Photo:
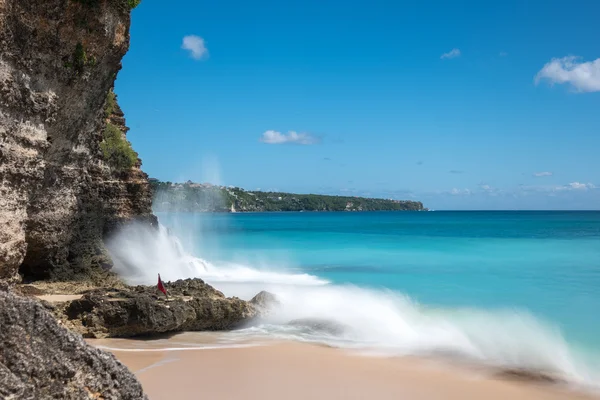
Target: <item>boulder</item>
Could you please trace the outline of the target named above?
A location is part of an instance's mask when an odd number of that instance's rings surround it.
[[[112,355],[88,345],[80,336],[70,332],[59,324],[41,304],[33,299],[22,297],[4,287],[0,287],[0,399],[55,399],[78,400],[83,399],[128,400],[147,399],[140,384],[132,373]]]
[[[181,331],[212,331],[233,329],[249,321],[257,315],[257,310],[253,305],[236,297],[228,298],[198,278],[182,280],[164,284],[169,294],[168,299],[154,287],[145,286],[127,287],[120,289],[97,289],[84,294],[82,298],[69,302],[58,313],[70,328],[76,330],[86,337],[129,337]]]
[[[262,313],[266,313],[275,306],[279,304],[279,302],[274,294],[266,291],[261,291],[248,302],[253,305],[258,310]]]

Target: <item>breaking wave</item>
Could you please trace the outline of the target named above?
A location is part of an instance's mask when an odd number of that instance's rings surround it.
[[[600,381],[600,375],[564,337],[557,328],[524,311],[502,310],[432,308],[420,305],[401,293],[383,290],[375,290],[347,285],[334,285],[316,276],[284,269],[261,269],[239,264],[213,264],[187,253],[179,241],[162,226],[158,231],[132,226],[123,230],[108,243],[115,262],[115,270],[130,284],[155,284],[158,272],[165,281],[194,277],[202,278],[226,294],[248,299],[263,289],[276,295],[278,302],[264,319],[252,326],[230,334],[244,338],[259,336],[323,343],[328,345],[367,351],[384,355],[413,355],[450,357],[493,367],[532,371],[556,377],[581,386],[592,387]]]

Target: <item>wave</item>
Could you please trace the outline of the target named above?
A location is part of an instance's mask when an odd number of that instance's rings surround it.
[[[327,281],[305,273],[292,274],[288,272],[272,270],[262,270],[235,263],[224,263],[217,266],[202,259],[193,256],[185,251],[179,239],[175,236],[170,234],[168,229],[160,224],[159,230],[149,229],[141,225],[133,224],[124,228],[107,242],[107,246],[115,262],[114,271],[131,284],[155,284],[159,272],[164,281],[171,281],[193,277],[199,277],[210,283],[248,283],[290,285],[326,285]]]
[[[556,327],[524,311],[500,310],[431,308],[421,305],[402,293],[386,290],[375,290],[349,285],[335,285],[312,275],[279,269],[260,269],[238,264],[213,264],[187,253],[177,238],[170,234],[165,227],[152,231],[136,226],[131,226],[109,241],[109,248],[115,261],[115,271],[131,284],[155,284],[157,272],[167,281],[192,277],[202,278],[226,294],[248,299],[263,289],[272,292],[278,301],[268,315],[253,325],[231,334],[239,337],[258,336],[314,342],[343,348],[367,350],[373,353],[392,356],[403,355],[438,356],[449,357],[505,369],[535,371],[589,388],[600,382],[600,374],[587,363]]]

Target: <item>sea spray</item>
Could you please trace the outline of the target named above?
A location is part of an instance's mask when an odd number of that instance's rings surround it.
[[[586,366],[556,328],[523,311],[506,310],[454,309],[424,307],[403,294],[387,290],[376,290],[347,285],[333,285],[315,276],[275,269],[258,269],[242,264],[223,263],[215,264],[190,255],[178,239],[162,226],[156,231],[137,225],[132,225],[123,230],[109,241],[109,248],[115,261],[115,270],[132,284],[154,284],[158,272],[166,281],[192,277],[202,278],[226,294],[248,299],[263,289],[276,294],[278,303],[264,319],[253,326],[234,333],[240,337],[263,336],[323,343],[333,346],[374,351],[390,355],[416,355],[454,357],[495,367],[539,371],[557,376],[580,385],[591,386],[598,382],[599,375]],[[294,321],[313,320],[328,321],[344,328],[340,334],[316,330],[301,324],[289,324]]]
[[[131,284],[155,284],[158,272],[165,281],[170,281],[195,277],[201,278],[212,284],[253,283],[260,287],[265,284],[299,285],[323,285],[328,282],[308,274],[293,274],[282,271],[256,269],[242,264],[226,263],[216,266],[206,261],[191,255],[185,251],[179,239],[170,233],[166,227],[159,225],[158,229],[150,228],[140,224],[131,224],[121,230],[107,241],[107,246],[112,255],[115,266],[113,270]]]

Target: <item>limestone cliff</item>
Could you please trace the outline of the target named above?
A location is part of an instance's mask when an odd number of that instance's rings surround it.
[[[125,134],[124,120],[118,106],[111,107],[112,116],[107,114],[108,102],[114,100],[109,94],[129,43],[130,9],[139,1],[133,0],[0,0],[0,279],[19,280],[18,272],[27,279],[86,279],[112,265],[102,240],[124,221],[139,219],[155,223],[151,210],[151,189],[138,161],[126,168],[117,168],[108,161],[101,148],[108,120]]]

